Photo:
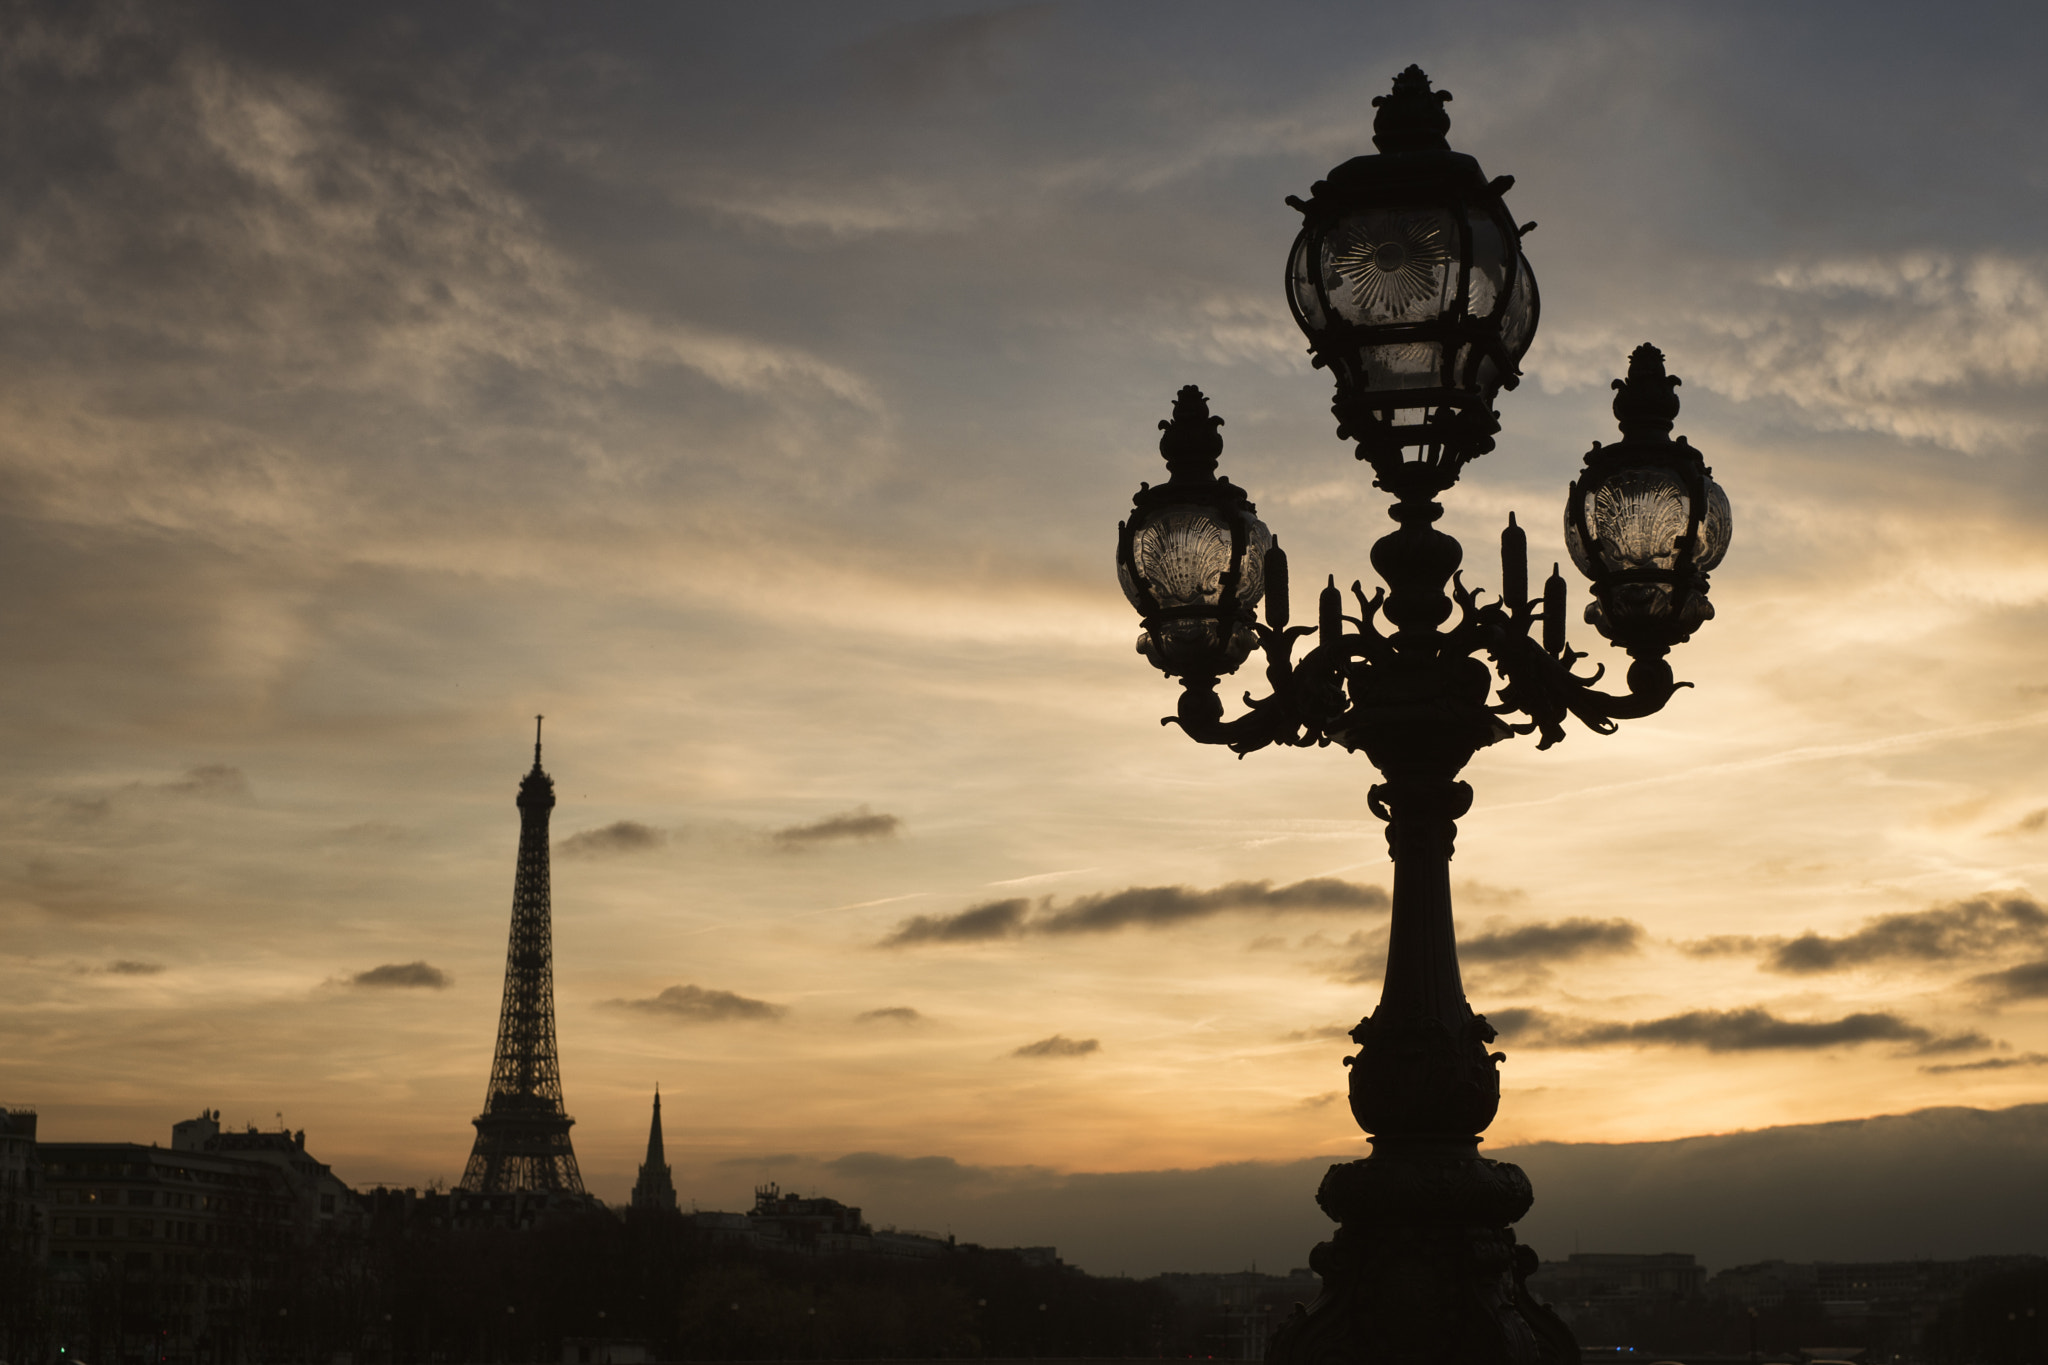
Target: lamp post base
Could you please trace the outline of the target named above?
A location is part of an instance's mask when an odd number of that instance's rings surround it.
[[[1264,1359],[1271,1365],[1579,1365],[1579,1348],[1568,1327],[1525,1288],[1538,1262],[1534,1252],[1516,1241],[1510,1226],[1534,1201],[1530,1184],[1518,1166],[1479,1157],[1476,1138],[1376,1137],[1372,1157],[1331,1167],[1317,1193],[1318,1203],[1340,1226],[1333,1239],[1314,1248],[1310,1263],[1323,1280],[1322,1293],[1273,1333]]]

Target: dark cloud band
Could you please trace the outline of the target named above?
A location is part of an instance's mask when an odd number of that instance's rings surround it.
[[[915,1008],[906,1006],[892,1006],[867,1010],[855,1016],[854,1022],[858,1024],[889,1023],[912,1025],[924,1022],[926,1017]]]
[[[1093,1038],[1083,1039],[1070,1039],[1062,1035],[1056,1034],[1049,1037],[1017,1048],[1011,1055],[1020,1058],[1052,1058],[1081,1056],[1096,1052],[1100,1049],[1099,1040]]]
[[[441,969],[421,960],[402,964],[384,964],[358,973],[349,978],[349,985],[365,988],[405,988],[444,989],[452,984],[452,979]]]
[[[1557,962],[1585,957],[1637,952],[1645,934],[1640,925],[1627,919],[1598,920],[1576,917],[1552,922],[1537,922],[1480,935],[1459,944],[1459,956],[1467,962]]]
[[[1520,1046],[1538,1048],[1593,1048],[1623,1046],[1699,1047],[1711,1052],[1814,1050],[1876,1042],[1900,1042],[1921,1055],[1993,1046],[1991,1040],[1978,1034],[1942,1035],[1888,1012],[1860,1012],[1829,1020],[1785,1020],[1762,1007],[1731,1010],[1698,1010],[1651,1020],[1616,1022],[1572,1020],[1533,1009],[1508,1009],[1491,1012],[1488,1017],[1504,1039]]]
[[[693,984],[667,987],[653,997],[637,999],[615,999],[607,1004],[661,1016],[680,1022],[701,1023],[776,1021],[785,1018],[789,1012],[786,1006],[743,996],[727,990],[702,988]]]
[[[1787,974],[1816,974],[1875,964],[1934,964],[1991,956],[2019,947],[2048,944],[2048,911],[2029,897],[1980,897],[1926,910],[1875,917],[1850,934],[1832,937],[1809,931],[1795,937],[1722,936],[1687,943],[1684,949],[1695,956],[1762,954],[1764,969]]]
[[[555,853],[565,857],[590,857],[634,853],[661,847],[669,841],[665,831],[630,820],[622,820],[599,828],[579,832],[564,839],[555,846]]]
[[[860,841],[893,838],[900,832],[902,821],[896,815],[871,812],[864,806],[835,815],[813,823],[787,827],[774,832],[771,837],[778,845],[788,848],[798,848],[839,841]]]
[[[1111,932],[1131,927],[1162,927],[1231,912],[1274,914],[1372,912],[1387,909],[1388,897],[1383,888],[1328,878],[1315,878],[1277,887],[1269,881],[1237,882],[1206,890],[1180,886],[1140,887],[1079,897],[1059,906],[1049,898],[1039,902],[1035,917],[1029,900],[1015,898],[986,903],[949,915],[919,916],[903,921],[878,946],[899,947],[925,943],[984,942],[1032,934],[1063,935]]]

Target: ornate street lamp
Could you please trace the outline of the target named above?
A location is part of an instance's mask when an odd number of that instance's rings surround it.
[[[1245,753],[1271,745],[1337,745],[1364,752],[1382,776],[1366,804],[1386,824],[1394,872],[1386,980],[1379,1006],[1351,1032],[1350,1109],[1374,1146],[1371,1158],[1331,1167],[1316,1198],[1341,1228],[1311,1254],[1324,1292],[1273,1337],[1268,1365],[1349,1361],[1578,1365],[1572,1334],[1524,1285],[1538,1260],[1510,1231],[1534,1199],[1524,1173],[1476,1150],[1499,1105],[1497,1034],[1466,1002],[1458,967],[1449,883],[1455,824],[1473,798],[1458,774],[1480,747],[1533,731],[1543,749],[1562,739],[1567,715],[1600,734],[1661,709],[1678,688],[1665,655],[1712,615],[1707,578],[1729,547],[1730,505],[1692,446],[1670,436],[1678,386],[1654,346],[1637,347],[1613,404],[1624,439],[1592,450],[1566,501],[1566,545],[1594,588],[1586,621],[1632,656],[1626,694],[1599,691],[1566,639],[1566,583],[1554,569],[1539,599],[1530,596],[1524,534],[1511,517],[1502,537],[1502,598],[1483,604],[1457,574],[1463,548],[1433,526],[1464,463],[1494,448],[1496,394],[1513,386],[1538,320],[1537,287],[1502,199],[1511,180],[1485,180],[1474,160],[1447,149],[1446,94],[1411,66],[1376,104],[1375,155],[1350,160],[1314,187],[1287,267],[1288,298],[1317,363],[1334,374],[1339,431],[1373,467],[1398,528],[1371,546],[1371,563],[1387,586],[1369,596],[1354,582],[1355,616],[1332,578],[1320,593],[1315,626],[1290,625],[1286,558],[1242,491],[1215,475],[1222,421],[1195,387],[1181,389],[1159,445],[1173,477],[1139,492],[1118,540],[1118,576],[1145,623],[1138,650],[1183,686],[1175,722],[1194,739]],[[1271,691],[1228,720],[1216,687],[1258,647]]]

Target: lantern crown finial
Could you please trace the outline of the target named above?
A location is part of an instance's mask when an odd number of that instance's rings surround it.
[[[1374,97],[1371,104],[1378,110],[1374,122],[1373,144],[1382,154],[1448,149],[1446,136],[1451,122],[1443,105],[1453,97],[1449,91],[1432,90],[1430,80],[1418,65],[1412,64],[1395,78],[1390,95]]]
[[[1668,438],[1681,404],[1674,390],[1682,382],[1678,377],[1666,374],[1663,353],[1653,345],[1644,342],[1631,353],[1627,378],[1614,380],[1612,386],[1616,393],[1612,408],[1624,438]]]
[[[1225,423],[1223,417],[1211,415],[1206,397],[1196,385],[1186,385],[1178,391],[1170,418],[1159,423],[1162,434],[1159,450],[1175,480],[1186,478],[1196,480],[1212,477],[1224,444],[1218,429]]]

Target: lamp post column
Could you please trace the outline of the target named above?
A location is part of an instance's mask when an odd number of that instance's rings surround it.
[[[1428,487],[1411,489],[1389,512],[1401,527],[1374,545],[1371,559],[1390,589],[1383,610],[1396,630],[1374,669],[1354,683],[1353,722],[1340,741],[1364,752],[1385,779],[1370,790],[1369,805],[1385,821],[1394,874],[1386,970],[1380,1004],[1350,1034],[1361,1050],[1347,1061],[1352,1114],[1372,1140],[1372,1157],[1331,1167],[1317,1193],[1318,1204],[1341,1226],[1310,1255],[1324,1292],[1276,1333],[1266,1356],[1269,1365],[1349,1362],[1456,1362],[1460,1365],[1577,1365],[1577,1348],[1567,1328],[1523,1287],[1536,1259],[1509,1230],[1534,1202],[1530,1184],[1518,1167],[1478,1156],[1479,1139],[1500,1105],[1495,1032],[1465,999],[1457,958],[1449,875],[1457,821],[1471,806],[1472,790],[1457,776],[1477,749],[1509,733],[1485,706],[1490,678],[1483,663],[1444,647],[1450,638],[1438,629],[1453,609],[1446,588],[1462,556],[1457,542],[1432,526],[1441,510]]]

